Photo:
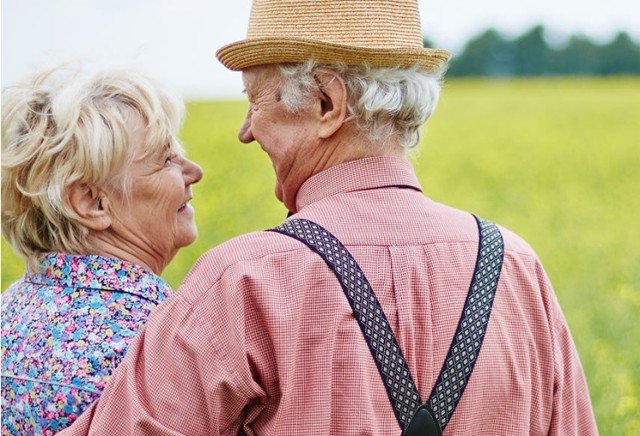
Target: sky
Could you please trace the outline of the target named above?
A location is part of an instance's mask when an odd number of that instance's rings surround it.
[[[252,0],[1,0],[1,83],[3,88],[18,81],[24,76],[42,68],[68,61],[78,61],[88,70],[124,66],[138,68],[156,77],[188,99],[229,98],[242,98],[241,73],[226,70],[215,58],[215,51],[221,46],[244,38]],[[438,47],[459,53],[468,39],[492,26],[506,37],[517,36],[537,24],[544,24],[552,41],[561,41],[573,34],[585,35],[597,42],[606,42],[621,30],[629,33],[635,41],[640,41],[640,0],[535,0],[531,1],[505,0],[419,0],[423,33]]]

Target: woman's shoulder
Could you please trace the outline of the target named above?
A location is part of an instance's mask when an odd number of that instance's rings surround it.
[[[68,277],[70,270],[77,267],[79,263],[62,263],[53,268],[46,268],[35,274],[29,274],[9,287],[2,295],[3,316],[2,321],[2,354],[3,402],[7,412],[8,425],[18,425],[33,429],[35,433],[46,429],[57,430],[67,426],[101,393],[112,371],[124,356],[130,342],[142,327],[155,304],[137,296],[109,290],[91,288],[90,282],[81,285],[83,274],[78,274],[73,280]],[[10,411],[24,410],[28,406],[29,414],[18,416]]]
[[[45,262],[38,272],[29,274],[9,287],[2,295],[2,333],[3,375],[7,374],[100,392],[110,372],[122,358],[130,341],[143,325],[158,302],[145,297],[148,290],[139,283],[132,284],[130,275],[121,277],[120,285],[125,288],[129,287],[131,292],[124,291],[119,287],[109,287],[106,277],[98,280],[89,273],[89,268],[99,275],[98,269],[76,262],[62,262],[53,267]],[[143,295],[133,292],[141,290]]]

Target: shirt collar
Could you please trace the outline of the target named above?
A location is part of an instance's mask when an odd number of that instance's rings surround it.
[[[378,156],[365,158],[336,165],[311,177],[301,185],[296,197],[296,208],[298,212],[304,207],[319,200],[336,194],[364,190],[395,186],[399,186],[411,188],[421,192],[422,190],[412,166],[405,158],[385,156]]]
[[[171,289],[165,281],[144,267],[121,259],[94,255],[78,255],[62,253],[46,253],[40,260],[37,272],[28,272],[25,278],[28,282],[50,286],[59,286],[67,288],[77,288],[118,291],[136,295],[154,301],[161,301],[167,298],[171,293]]]

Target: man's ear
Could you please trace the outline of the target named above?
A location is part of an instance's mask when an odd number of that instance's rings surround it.
[[[68,188],[67,199],[68,204],[75,213],[79,222],[91,230],[98,231],[107,229],[111,224],[111,216],[107,206],[108,200],[102,191],[95,187],[85,183],[75,183]]]
[[[319,136],[323,138],[327,138],[334,134],[344,123],[347,116],[347,93],[345,84],[341,77],[329,69],[319,68],[314,73],[317,83],[318,81],[320,96],[320,121]]]

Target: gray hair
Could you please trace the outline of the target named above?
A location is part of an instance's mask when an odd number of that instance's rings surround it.
[[[136,119],[141,119],[145,129],[145,157],[167,146],[178,154],[183,154],[183,149],[176,136],[182,123],[184,111],[182,100],[164,90],[154,81],[140,72],[126,69],[104,71],[84,77],[79,68],[57,67],[36,74],[22,83],[2,90],[2,234],[18,254],[32,261],[42,252],[57,251],[82,254],[87,252],[88,229],[79,222],[66,197],[69,187],[77,183],[84,183],[102,189],[116,189],[126,196],[131,188],[126,172],[133,159],[133,126]]]
[[[427,120],[434,110],[440,94],[443,71],[435,73],[428,73],[418,69],[390,68],[377,68],[365,66],[349,66],[341,64],[327,66],[318,64],[313,61],[297,64],[281,64],[279,68],[283,79],[281,94],[283,105],[287,111],[294,113],[302,111],[313,92],[319,88],[319,84],[314,76],[314,71],[319,67],[327,68],[335,72],[344,80],[348,94],[348,120],[353,120],[361,131],[373,142],[385,145],[392,140],[399,140],[407,150],[414,147],[420,142],[420,128]]]

